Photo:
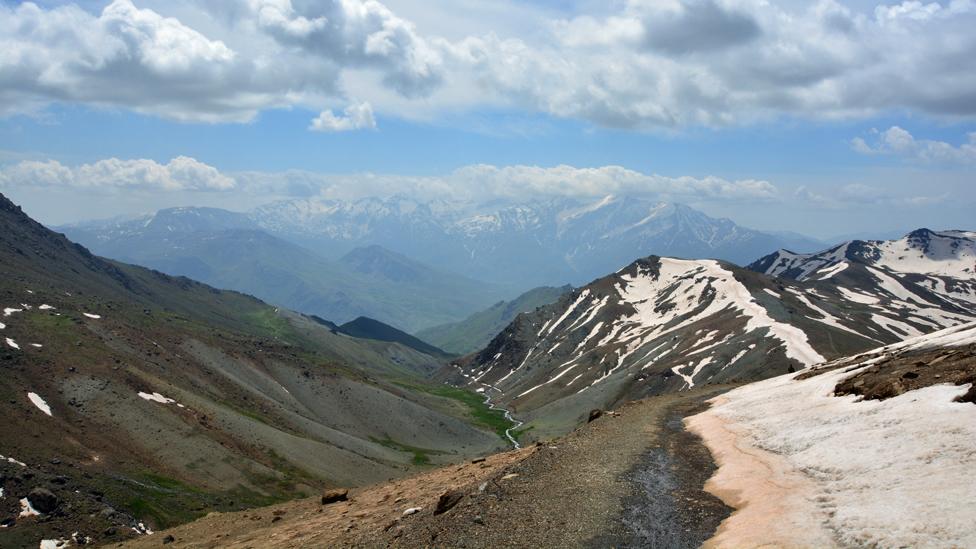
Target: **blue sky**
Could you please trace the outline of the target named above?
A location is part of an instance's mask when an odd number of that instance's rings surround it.
[[[820,237],[922,226],[976,228],[976,122],[976,5],[968,1],[937,3],[764,3],[747,0],[580,2],[389,1],[354,11],[337,3],[278,0],[247,2],[117,0],[113,2],[0,2],[0,41],[19,54],[0,59],[0,189],[44,222],[59,223],[134,213],[172,205],[216,205],[241,210],[269,201],[319,195],[352,198],[366,194],[419,193],[434,180],[460,198],[489,199],[497,192],[483,180],[464,176],[467,167],[541,168],[497,184],[504,189],[525,182],[525,198],[596,195],[604,192],[655,194],[761,229],[798,231]],[[359,184],[365,173],[384,175],[384,186]],[[558,178],[546,170],[562,166],[586,171]],[[314,187],[281,184],[297,173]]]

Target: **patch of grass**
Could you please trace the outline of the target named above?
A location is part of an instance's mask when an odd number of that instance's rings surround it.
[[[507,419],[503,411],[491,409],[484,401],[484,395],[468,390],[444,385],[425,385],[406,382],[396,382],[396,384],[408,389],[424,392],[432,395],[457,401],[463,404],[467,408],[469,419],[475,424],[489,429],[497,433],[500,438],[507,440],[504,432],[515,424]]]
[[[295,335],[294,331],[288,320],[277,314],[273,308],[264,308],[259,311],[247,314],[246,317],[259,331],[277,339],[284,339],[289,338]]]
[[[413,453],[412,463],[419,466],[430,465],[430,454],[443,454],[444,452],[409,445],[398,442],[387,436],[383,439],[379,439],[374,437],[369,438],[374,442],[395,450],[407,453]]]

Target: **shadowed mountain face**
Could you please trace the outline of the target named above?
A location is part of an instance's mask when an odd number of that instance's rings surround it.
[[[519,316],[481,352],[462,360],[441,374],[451,381],[483,391],[516,410],[540,436],[574,425],[590,408],[610,406],[622,400],[709,384],[761,379],[923,333],[975,319],[973,308],[955,304],[923,286],[890,277],[869,289],[861,276],[839,284],[843,271],[832,279],[800,281],[772,277],[716,261],[650,257],[561,297],[557,303]]]
[[[377,246],[353,250],[336,262],[263,231],[245,215],[208,208],[174,208],[138,219],[86,223],[62,228],[68,235],[102,255],[156,269],[170,274],[190,277],[220,287],[246,292],[273,303],[340,323],[367,316],[409,331],[462,319],[507,295],[506,291],[496,286],[438,270]]]
[[[249,217],[269,232],[336,257],[355,247],[376,244],[430,264],[481,280],[527,287],[581,283],[628,264],[636,256],[652,254],[691,258],[717,258],[744,264],[779,247],[816,250],[822,243],[793,235],[773,235],[741,227],[726,219],[715,219],[686,206],[629,197],[612,197],[590,202],[569,199],[539,200],[523,203],[458,204],[439,202],[423,203],[397,197],[386,199],[371,198],[350,202],[314,200],[283,202],[258,208]]]
[[[0,547],[37,546],[39,538],[79,531],[100,543],[132,536],[140,521],[153,528],[186,521],[207,511],[237,509],[310,494],[325,485],[360,485],[403,475],[428,462],[448,462],[504,446],[493,424],[485,424],[486,410],[470,408],[481,401],[473,394],[445,394],[424,378],[444,364],[437,358],[400,343],[350,337],[308,317],[270,306],[252,297],[100,258],[35,222],[0,195],[0,397],[2,456],[0,463],[0,519],[12,519],[11,527],[0,529]],[[20,499],[36,487],[52,490],[57,506],[39,518],[18,516]]]

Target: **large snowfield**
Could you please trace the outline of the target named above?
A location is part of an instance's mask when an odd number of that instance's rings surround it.
[[[688,419],[689,428],[701,435],[721,467],[706,487],[737,509],[710,542],[713,547],[734,547],[770,544],[784,546],[976,547],[976,404],[954,402],[969,386],[939,385],[916,390],[882,401],[864,400],[854,396],[833,396],[835,387],[842,380],[879,361],[882,351],[863,354],[863,361],[856,368],[843,368],[798,381],[794,373],[745,386],[719,397],[710,410]],[[884,348],[888,350],[976,344],[976,324],[968,324]]]

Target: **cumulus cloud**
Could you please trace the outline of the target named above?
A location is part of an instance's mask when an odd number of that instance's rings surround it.
[[[372,109],[369,103],[356,103],[345,108],[343,115],[338,116],[331,110],[322,111],[318,117],[313,120],[309,128],[310,130],[322,132],[341,132],[365,129],[376,129],[376,123]]]
[[[164,164],[146,159],[124,160],[112,158],[73,167],[66,166],[55,160],[35,161],[23,161],[7,166],[0,167],[0,186],[9,187],[17,186],[42,187],[67,187],[100,190],[131,188],[160,191],[227,191],[236,188],[235,179],[221,173],[215,168],[189,157],[179,156]]]
[[[163,165],[147,158],[126,160],[111,158],[76,166],[67,166],[55,160],[26,160],[0,167],[0,187],[64,187],[100,190],[127,188],[154,191],[229,191],[267,197],[306,197],[317,196],[348,199],[401,194],[421,199],[483,200],[570,197],[601,197],[609,194],[666,197],[691,201],[769,201],[779,199],[779,190],[771,182],[759,180],[729,180],[714,176],[697,178],[688,176],[671,177],[644,173],[617,166],[582,168],[565,165],[546,167],[521,165],[499,166],[483,164],[469,165],[439,176],[415,176],[365,173],[353,174],[330,174],[305,171],[223,173],[216,168],[189,157],[180,156]]]
[[[893,126],[884,131],[874,130],[871,143],[860,137],[852,139],[852,148],[857,152],[868,155],[892,155],[932,163],[947,163],[976,164],[976,132],[968,134],[968,142],[956,146],[946,142],[931,140],[918,140],[909,132],[897,126]]]
[[[378,0],[186,0],[176,3],[153,2],[154,9],[136,6],[132,0],[114,0],[96,14],[72,5],[46,9],[30,3],[0,7],[0,114],[38,110],[55,101],[131,109],[176,119],[214,122],[250,120],[263,109],[297,106],[317,112],[350,96],[366,100],[380,113],[492,108],[537,112],[613,127],[642,128],[745,124],[786,115],[820,119],[859,117],[904,110],[953,119],[972,119],[976,109],[976,1],[880,3],[874,10],[860,11],[836,1],[772,3],[762,0],[626,0],[601,13],[551,19],[535,32],[512,36],[505,27],[448,39],[423,31]],[[364,72],[377,83],[364,86]]]
[[[306,197],[319,195],[328,198],[349,199],[400,194],[420,199],[445,199],[471,201],[568,197],[602,197],[608,194],[663,197],[688,201],[733,201],[764,202],[778,199],[779,191],[771,182],[756,180],[742,180],[732,181],[712,176],[698,178],[686,176],[674,177],[643,173],[617,166],[582,168],[565,165],[546,167],[517,165],[504,167],[481,164],[466,166],[440,176],[414,176],[375,174],[330,175],[299,171],[291,171],[271,174],[256,172],[234,174],[240,186],[255,192]]]

